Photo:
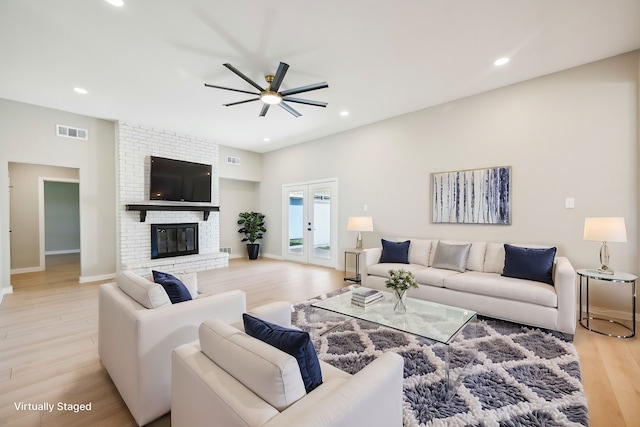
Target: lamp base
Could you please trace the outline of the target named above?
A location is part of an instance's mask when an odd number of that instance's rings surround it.
[[[613,275],[614,273],[614,271],[610,269],[606,266],[602,266],[602,267],[597,269],[597,272],[601,274]]]

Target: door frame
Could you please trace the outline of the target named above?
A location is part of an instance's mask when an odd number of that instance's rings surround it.
[[[283,184],[282,187],[282,254],[283,259],[308,264],[323,266],[338,269],[338,188],[339,190],[337,177],[317,180]],[[308,187],[322,184],[326,184],[331,186],[330,225],[330,258],[325,262],[313,262],[314,258],[309,255],[309,249],[305,247],[305,256],[295,257],[289,256],[289,210],[288,191],[299,187]]]

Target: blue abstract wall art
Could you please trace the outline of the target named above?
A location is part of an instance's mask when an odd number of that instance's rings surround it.
[[[432,223],[505,224],[510,224],[511,167],[496,167],[490,168],[436,173],[432,173]]]

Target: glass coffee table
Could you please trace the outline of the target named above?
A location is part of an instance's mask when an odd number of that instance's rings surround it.
[[[393,295],[388,292],[383,292],[384,300],[370,307],[363,308],[351,303],[352,291],[344,293],[313,303],[312,307],[326,310],[350,317],[370,322],[425,338],[445,345],[445,373],[448,387],[454,391],[462,378],[462,373],[454,380],[450,377],[451,351],[452,343],[464,328],[469,326],[471,335],[475,339],[476,331],[477,313],[473,311],[431,302],[413,298],[407,298],[407,309],[405,313],[394,313]],[[467,361],[461,373],[465,370],[475,357],[475,352],[473,357]]]

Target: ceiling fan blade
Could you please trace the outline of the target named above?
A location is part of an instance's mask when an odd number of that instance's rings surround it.
[[[229,106],[233,106],[245,103],[256,101],[260,99],[259,97],[257,98],[255,98],[241,101],[232,103],[224,104],[222,105],[227,107]]]
[[[305,86],[297,88],[285,90],[280,92],[280,93],[283,97],[285,96],[316,90],[326,88],[329,86],[326,82],[321,82],[323,83],[318,83]]]
[[[267,104],[265,103],[262,108],[260,112],[259,117],[264,117],[269,109],[269,108],[271,104]]]
[[[296,117],[296,118],[301,116],[301,114],[297,111],[288,105],[283,102],[280,102],[278,105]]]
[[[207,83],[203,84],[207,87],[226,90],[232,91],[249,94],[255,95],[259,95],[259,93],[236,89],[224,87],[214,85],[206,84]]]
[[[265,90],[255,82],[230,64],[225,62],[224,66],[230,70],[257,89],[261,92]]]
[[[319,101],[315,101],[291,97],[286,96],[288,97],[283,97],[283,100],[289,102],[293,102],[303,104],[316,106],[321,107],[325,107],[329,104],[328,103]]]
[[[270,87],[272,91],[277,92],[286,74],[289,67],[289,65],[285,63],[281,62],[280,62],[279,66]]]

